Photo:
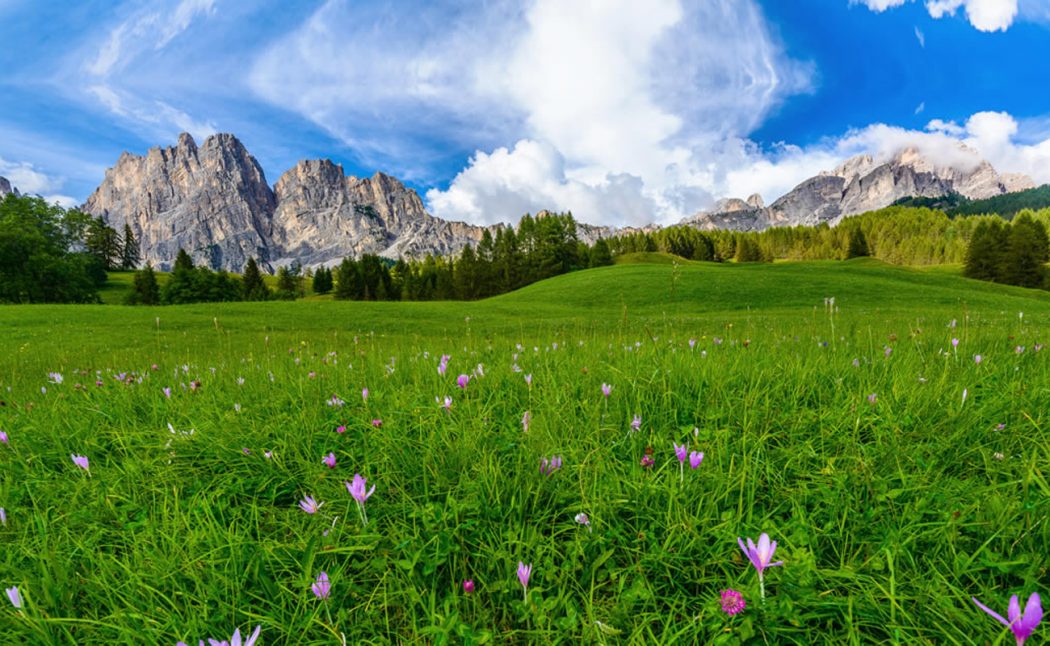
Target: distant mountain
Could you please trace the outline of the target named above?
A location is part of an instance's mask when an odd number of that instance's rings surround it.
[[[753,200],[721,200],[712,211],[699,213],[683,222],[704,229],[762,230],[774,226],[816,225],[823,223],[835,225],[845,217],[883,208],[906,198],[937,198],[957,194],[969,199],[983,199],[1029,189],[1036,185],[1027,175],[999,174],[987,161],[976,159],[969,171],[936,164],[911,147],[886,160],[878,163],[870,154],[851,158],[835,169],[806,180],[766,208]]]
[[[1050,207],[1050,185],[1043,185],[1038,187],[979,200],[971,200],[957,193],[952,193],[936,198],[911,197],[898,200],[894,205],[922,207],[943,210],[950,216],[986,214],[997,214],[1009,220],[1020,211],[1026,209],[1036,210]]]
[[[16,196],[19,195],[19,191],[10,184],[9,180],[3,177],[0,177],[0,198],[1,198],[11,193],[15,194]]]
[[[198,262],[214,268],[240,272],[249,257],[255,257],[268,269],[298,261],[306,265],[334,264],[344,257],[372,253],[390,257],[453,253],[480,239],[485,228],[437,219],[426,213],[418,195],[397,180],[381,173],[365,179],[345,176],[341,167],[327,160],[302,161],[282,176],[271,190],[258,163],[233,134],[210,135],[199,148],[189,134],[182,133],[175,147],[151,148],[144,157],[125,152],[81,209],[101,218],[120,232],[127,223],[139,242],[142,259],[167,270],[181,247]]]

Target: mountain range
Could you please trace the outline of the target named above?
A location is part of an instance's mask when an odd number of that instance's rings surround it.
[[[301,160],[270,187],[259,164],[233,134],[212,134],[199,147],[191,136],[183,132],[175,146],[151,148],[144,156],[124,152],[81,208],[121,232],[127,224],[139,242],[142,258],[162,270],[169,269],[180,247],[190,253],[195,262],[239,273],[250,256],[269,270],[298,261],[305,266],[333,265],[345,257],[371,253],[391,258],[452,254],[480,240],[487,227],[439,219],[428,214],[418,194],[383,172],[364,179],[346,175],[341,166],[326,160]],[[806,180],[767,207],[757,193],[746,199],[728,198],[680,223],[702,229],[761,230],[776,226],[836,224],[844,217],[884,207],[908,197],[933,198],[954,194],[980,199],[1035,187],[1030,177],[1000,173],[970,150],[961,150],[972,159],[964,169],[936,164],[910,147],[887,159],[877,160],[868,154],[851,158],[837,168]],[[578,237],[587,242],[615,234],[619,230],[580,223]],[[17,190],[0,177],[0,196]]]

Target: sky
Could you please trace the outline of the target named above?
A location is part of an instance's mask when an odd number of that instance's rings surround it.
[[[1028,173],[1037,183],[1050,183],[1050,67],[1043,62],[1050,43],[1050,0],[398,0],[81,0],[77,3],[0,0],[0,173],[21,190],[70,206],[83,203],[124,150],[143,155],[150,147],[173,145],[184,130],[200,142],[214,132],[233,132],[258,159],[271,185],[300,159],[330,158],[358,178],[382,170],[417,190],[434,216],[477,223],[514,222],[527,211],[571,211],[581,221],[617,226],[675,222],[724,198],[760,194],[768,204],[802,181],[859,153],[885,158],[905,147],[917,147],[937,163],[966,170],[984,157],[1002,172]]]

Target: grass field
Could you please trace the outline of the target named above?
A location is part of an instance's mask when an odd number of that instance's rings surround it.
[[[417,643],[1007,644],[1013,636],[973,605],[972,596],[1004,614],[1010,594],[1050,593],[1050,349],[1050,294],[964,280],[953,272],[901,269],[873,261],[716,265],[650,259],[566,275],[478,303],[271,302],[144,308],[111,305],[0,307],[0,431],[0,503],[7,521],[0,529],[0,585],[19,588],[23,608],[0,608],[0,644],[188,644],[261,628],[262,644]],[[736,541],[765,533],[779,543],[760,598],[759,578]],[[346,485],[357,473],[368,479],[367,525]],[[732,617],[720,608],[720,591],[739,590],[748,606]],[[705,454],[697,469],[676,459],[675,443]],[[310,591],[322,570],[331,582],[327,601]],[[526,593],[517,575],[519,561],[533,566]],[[561,456],[561,468],[543,475],[540,460]],[[299,508],[306,495],[324,503],[314,515]],[[89,472],[72,463],[71,454],[89,457]]]

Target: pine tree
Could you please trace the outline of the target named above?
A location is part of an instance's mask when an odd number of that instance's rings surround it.
[[[297,284],[296,277],[292,270],[285,266],[281,266],[278,270],[277,274],[276,297],[282,300],[295,300],[297,292]]]
[[[850,231],[846,257],[850,258],[865,257],[869,255],[869,251],[866,238],[860,226],[855,226]]]
[[[243,287],[244,299],[248,301],[262,301],[270,299],[272,295],[270,290],[265,283],[255,259],[250,257],[245,266],[243,274]]]
[[[136,268],[141,260],[139,245],[135,238],[130,225],[125,224],[124,228],[122,252],[121,253],[121,269],[128,271]]]
[[[963,275],[970,278],[988,281],[996,281],[999,277],[1005,244],[1005,231],[1001,222],[996,221],[991,223],[982,222],[973,230],[967,250]]]
[[[1030,212],[1023,212],[1014,219],[1007,236],[1005,250],[1002,259],[1000,279],[1008,284],[1032,288],[1039,288],[1043,286],[1046,270],[1045,266],[1048,260],[1048,243],[1046,231],[1042,224],[1032,219]]]
[[[126,298],[125,303],[131,305],[156,305],[160,303],[160,292],[154,271],[151,264],[147,263],[144,268],[136,272],[134,276],[132,290]]]
[[[315,294],[323,295],[332,291],[333,285],[333,279],[331,270],[322,265],[316,271],[313,278],[312,287]]]
[[[613,261],[608,242],[603,238],[599,238],[590,250],[590,254],[589,267],[598,267],[612,265]]]

